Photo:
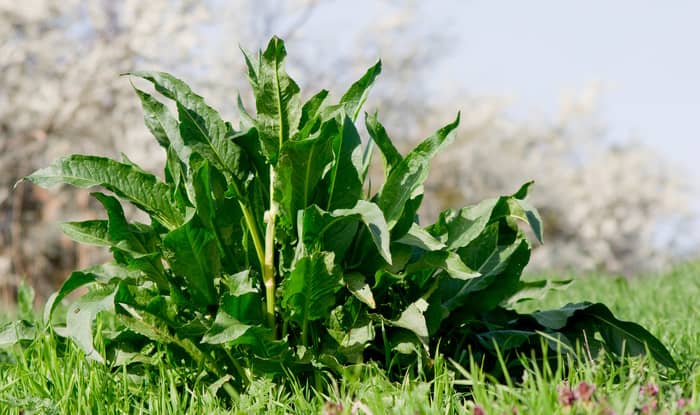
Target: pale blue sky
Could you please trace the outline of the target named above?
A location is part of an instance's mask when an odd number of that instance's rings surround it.
[[[446,1],[443,8],[452,10],[453,20],[458,25],[461,43],[452,56],[446,73],[456,79],[461,79],[471,92],[488,94],[493,93],[517,96],[516,107],[555,110],[562,91],[580,89],[600,80],[605,87],[601,99],[601,114],[607,122],[612,139],[623,140],[633,137],[648,143],[670,159],[685,165],[696,180],[700,180],[700,164],[696,161],[700,153],[700,2],[688,1],[564,1],[529,0],[504,2],[492,1]]]
[[[445,58],[438,63],[439,71],[436,80],[452,79],[454,85],[473,95],[503,95],[515,98],[512,108],[515,114],[552,113],[559,108],[562,93],[579,91],[599,81],[604,87],[599,102],[600,115],[605,123],[611,140],[623,141],[632,138],[642,141],[657,150],[659,154],[685,170],[693,183],[700,184],[700,162],[696,161],[700,153],[700,1],[603,0],[572,1],[536,0],[521,1],[455,0],[416,2],[421,10],[414,29],[423,33],[444,33],[455,40],[444,50]],[[340,48],[347,44],[352,27],[379,20],[379,15],[386,12],[386,3],[366,0],[338,1],[323,4],[308,23],[310,32],[324,27],[336,33],[329,40],[327,31],[323,37]],[[419,48],[432,47],[419,41],[412,46]],[[402,2],[396,0],[395,7],[401,7]]]

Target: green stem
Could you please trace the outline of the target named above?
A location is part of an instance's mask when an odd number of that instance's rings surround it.
[[[250,384],[250,380],[245,370],[238,361],[232,354],[229,350],[225,349],[225,351],[227,355],[232,363],[242,381],[243,385],[246,387]]]
[[[275,227],[276,217],[278,213],[278,205],[274,198],[274,191],[275,171],[273,166],[270,166],[270,207],[267,213],[266,218],[267,225],[265,236],[265,245],[263,267],[263,279],[266,291],[266,309],[269,327],[273,329],[273,334],[276,338],[277,334],[275,316],[275,281],[274,262],[275,252],[274,248],[275,236]]]
[[[441,282],[440,273],[441,275],[441,270],[436,270],[431,277],[433,280],[434,278],[433,282],[430,287],[421,297],[422,299],[427,301],[434,292],[439,288]]]
[[[239,200],[239,205],[241,209],[247,226],[251,234],[255,248],[258,259],[262,267],[264,263],[264,252],[260,234],[258,227],[254,218],[248,206]]]

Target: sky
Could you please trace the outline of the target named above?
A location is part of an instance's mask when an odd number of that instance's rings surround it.
[[[451,8],[454,22],[459,22],[459,42],[446,63],[445,74],[454,79],[461,79],[471,92],[512,96],[516,107],[552,111],[557,109],[562,93],[581,89],[598,82],[603,88],[599,103],[601,115],[609,128],[609,137],[614,140],[638,139],[652,146],[668,159],[684,167],[696,182],[700,181],[700,94],[700,24],[700,2],[686,1],[657,2],[628,0],[563,2],[538,0],[502,2],[492,1],[445,1],[443,12]]]
[[[608,129],[608,139],[619,142],[636,140],[646,144],[686,175],[690,184],[700,185],[700,106],[700,2],[694,1],[606,0],[568,1],[543,0],[513,1],[440,0],[416,2],[420,10],[415,24],[418,31],[446,34],[451,40],[444,51],[444,57],[437,65],[436,78],[445,80],[474,96],[504,96],[510,99],[512,113],[523,115],[534,113],[553,114],[559,109],[563,95],[581,91],[592,85],[602,87],[598,102],[599,115]],[[345,31],[351,22],[381,15],[387,9],[376,1],[354,0],[325,3],[315,17],[328,22],[328,26]],[[413,47],[432,47],[419,41]],[[697,207],[700,212],[700,196],[696,195]]]

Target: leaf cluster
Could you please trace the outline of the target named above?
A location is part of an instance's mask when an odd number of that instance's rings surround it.
[[[556,351],[572,351],[577,343],[621,354],[650,352],[661,364],[674,365],[671,356],[661,343],[639,325],[617,320],[603,304],[572,304],[561,309],[520,315],[511,306],[550,286],[544,282],[522,282],[521,277],[532,247],[521,227],[529,226],[537,239],[542,240],[541,218],[526,200],[530,182],[513,194],[483,201],[477,205],[443,211],[435,223],[422,226],[417,218],[431,159],[453,140],[460,116],[402,156],[375,114],[363,114],[370,142],[362,143],[356,124],[370,88],[382,68],[378,61],[334,103],[324,89],[302,103],[299,87],[285,71],[286,48],[280,39],[274,37],[264,51],[245,57],[255,100],[255,112],[248,112],[239,98],[241,124],[235,128],[178,78],[159,72],[136,72],[129,75],[150,81],[162,99],[134,87],[143,107],[145,123],[167,155],[163,181],[129,161],[82,155],[63,157],[26,178],[42,187],[63,183],[85,188],[98,186],[109,191],[92,194],[105,208],[107,219],[63,223],[63,231],[77,242],[109,247],[114,261],[72,273],[46,306],[45,319],[53,324],[57,333],[74,340],[90,358],[134,369],[155,362],[163,351],[215,378],[243,387],[253,376],[312,376],[324,370],[342,374],[344,366],[374,360],[388,372],[402,375],[410,366],[422,371],[439,351],[464,364],[475,353],[488,369],[499,356],[507,358],[506,367],[519,364],[518,354],[537,350],[544,337]],[[377,149],[384,166],[384,183],[373,193],[367,184],[370,160]],[[112,315],[113,322],[100,347],[96,346],[94,328],[97,316]],[[67,295],[85,285],[91,289],[70,304],[63,320],[54,312]],[[147,214],[151,223],[127,221],[122,205],[127,201]],[[177,113],[171,111],[162,98],[172,102]]]

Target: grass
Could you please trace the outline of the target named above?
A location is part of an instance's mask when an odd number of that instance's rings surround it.
[[[501,385],[486,381],[476,364],[469,368],[454,367],[448,362],[436,358],[431,380],[406,380],[400,383],[390,383],[375,367],[368,365],[349,369],[342,381],[326,378],[326,391],[322,393],[299,385],[277,386],[264,379],[255,380],[246,392],[232,400],[224,393],[197,380],[195,374],[185,375],[175,372],[166,360],[138,377],[86,360],[75,347],[53,336],[44,336],[21,348],[0,349],[0,414],[119,414],[123,413],[164,414],[191,413],[196,414],[239,413],[407,414],[424,413],[488,414],[657,413],[700,414],[700,263],[679,266],[668,273],[645,276],[631,280],[598,275],[578,276],[568,289],[551,293],[542,300],[522,305],[523,309],[549,308],[583,300],[606,302],[620,318],[636,321],[651,330],[669,347],[679,366],[677,370],[665,370],[646,358],[627,359],[620,364],[603,357],[594,359],[581,352],[577,358],[562,358],[558,367],[530,365],[524,376]],[[595,388],[591,398],[587,399],[586,388]]]

